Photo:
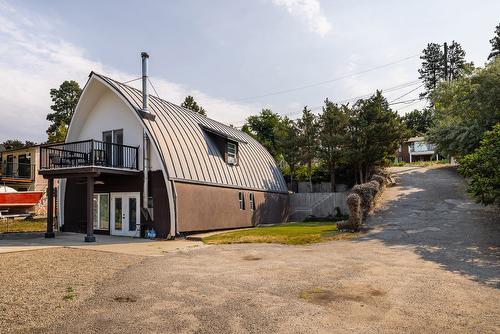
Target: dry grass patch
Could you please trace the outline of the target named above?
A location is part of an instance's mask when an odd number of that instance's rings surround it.
[[[332,222],[305,222],[303,223],[291,223],[279,224],[271,226],[250,228],[251,229],[244,229],[218,234],[203,238],[203,242],[209,244],[223,244],[246,243],[276,243],[294,245],[299,245],[316,243],[325,241],[351,238],[357,234],[337,232],[336,223]]]
[[[0,219],[0,233],[9,233],[30,232],[45,232],[46,230],[47,223],[45,218],[41,219]]]

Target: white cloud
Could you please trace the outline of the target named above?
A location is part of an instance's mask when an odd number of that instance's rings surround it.
[[[298,18],[302,22],[307,25],[309,30],[323,36],[327,34],[331,29],[331,24],[324,14],[323,14],[319,0],[273,0],[273,2],[276,6],[283,7],[293,16]]]
[[[26,140],[45,141],[48,124],[45,117],[50,110],[51,101],[49,94],[50,89],[59,86],[64,80],[73,79],[84,85],[91,70],[121,81],[130,80],[138,75],[117,70],[111,66],[94,61],[85,55],[85,50],[57,37],[57,18],[39,16],[8,4],[0,0],[0,141],[16,138]],[[260,109],[250,105],[245,105],[210,96],[200,91],[159,78],[153,75],[151,79],[161,97],[175,103],[181,103],[186,95],[193,95],[207,110],[210,117],[223,122],[227,122],[245,118]],[[138,56],[138,71],[140,71],[140,60]]]

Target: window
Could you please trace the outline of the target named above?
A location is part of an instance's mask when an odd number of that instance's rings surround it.
[[[254,194],[255,193],[251,192],[249,194],[249,200],[250,208],[251,210],[255,210],[255,203]]]
[[[109,230],[109,194],[99,194],[95,193],[93,196],[93,225],[94,229],[99,230]]]
[[[231,165],[236,165],[237,163],[237,144],[233,142],[228,141],[227,144],[227,163]]]
[[[239,202],[240,210],[245,210],[245,204],[244,193],[240,191],[239,194]]]
[[[123,145],[123,130],[119,129],[121,130],[117,130],[107,131],[103,132],[103,142],[106,143],[104,147],[105,155],[105,159],[107,164],[114,167],[123,167],[123,147],[119,146],[118,145]],[[116,143],[117,145],[112,145]]]

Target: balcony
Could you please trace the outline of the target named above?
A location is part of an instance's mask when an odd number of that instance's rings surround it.
[[[86,140],[84,141],[72,142],[60,144],[41,145],[40,150],[40,174],[45,175],[61,173],[60,174],[87,172],[96,172],[105,170],[111,172],[120,173],[135,172],[139,171],[139,167],[138,163],[139,159],[139,147],[136,147],[93,140]]]
[[[410,153],[433,153],[436,145],[423,142],[415,142],[410,145],[409,148]]]
[[[32,182],[35,177],[35,165],[30,163],[23,163],[3,161],[1,165],[0,172],[0,182]]]

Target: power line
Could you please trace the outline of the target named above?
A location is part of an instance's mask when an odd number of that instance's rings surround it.
[[[420,83],[420,80],[415,80],[413,81],[412,81],[401,84],[384,89],[381,90],[385,93],[390,92],[391,92],[410,87],[416,84]],[[373,92],[365,94],[358,96],[352,97],[337,101],[338,104],[343,104],[352,101],[356,101],[360,99],[369,97],[373,95]],[[303,112],[301,111],[295,111],[293,112],[286,113],[282,113],[279,115],[284,116],[289,116]],[[230,122],[230,124],[234,124],[243,123],[247,120],[245,119],[246,120],[241,120],[233,122]],[[312,107],[311,106],[310,110],[315,110],[319,109],[323,107],[323,105]],[[413,90],[413,91],[422,86],[421,84],[420,86]]]
[[[247,97],[234,100],[236,102],[250,100],[259,98],[272,96],[284,94],[304,89],[315,87],[344,79],[373,71],[394,65],[408,60],[418,56],[417,54],[407,57],[388,63],[357,72],[353,73],[345,74],[341,76],[331,79],[310,84],[293,88],[288,89],[264,94]]]
[[[422,84],[417,87],[402,95],[396,98],[389,102],[389,104],[390,104],[400,99],[401,98],[406,96],[415,91],[423,86],[423,84]]]

